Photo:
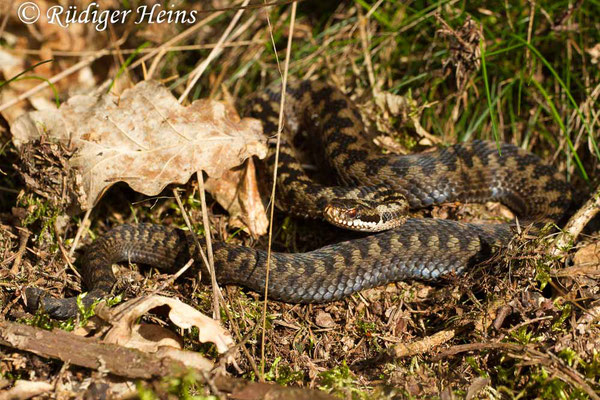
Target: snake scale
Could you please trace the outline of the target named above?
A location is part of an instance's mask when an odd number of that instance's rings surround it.
[[[334,224],[357,230],[384,230],[362,238],[329,245],[306,253],[272,253],[269,280],[269,298],[292,303],[315,303],[337,300],[361,290],[404,279],[434,279],[449,272],[458,274],[489,257],[514,236],[511,224],[472,224],[449,220],[414,218],[396,215],[408,209],[416,209],[446,202],[471,202],[498,201],[512,208],[523,221],[538,223],[557,221],[563,217],[571,201],[570,189],[561,174],[542,162],[539,157],[512,145],[478,141],[458,144],[430,152],[408,155],[384,155],[363,136],[364,127],[357,109],[341,91],[329,85],[312,81],[301,81],[288,85],[285,110],[286,124],[290,131],[307,131],[323,152],[328,165],[337,175],[340,186],[325,186],[312,181],[302,169],[287,141],[282,141],[278,169],[277,206],[295,215],[326,219]],[[112,263],[128,261],[152,265],[164,271],[176,271],[191,258],[202,260],[190,232],[157,225],[119,225],[91,244],[80,261],[81,274],[89,294],[83,299],[86,305],[110,292],[116,281],[111,268]],[[240,285],[264,293],[267,258],[266,251],[216,241],[213,246],[217,282]],[[37,309],[41,305],[52,317],[65,318],[77,315],[76,298],[58,299],[47,296],[40,289],[28,288],[26,294],[28,308]],[[276,134],[280,92],[267,90],[253,98],[250,115],[263,121],[265,135]],[[271,150],[266,163],[274,165],[275,152]]]

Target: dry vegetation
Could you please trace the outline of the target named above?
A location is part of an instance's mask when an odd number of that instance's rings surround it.
[[[241,345],[237,368],[227,367],[233,376],[297,387],[318,388],[343,398],[600,398],[600,245],[597,220],[593,220],[576,240],[567,241],[565,252],[551,253],[555,229],[536,236],[523,234],[502,254],[471,273],[434,284],[403,282],[359,293],[343,301],[317,306],[302,306],[268,302],[263,342],[261,296],[236,287],[225,288],[221,312],[224,323]],[[377,142],[386,151],[406,153],[477,138],[510,142],[531,150],[562,170],[573,185],[578,208],[598,186],[598,149],[600,77],[600,4],[597,0],[484,2],[446,0],[438,2],[357,0],[343,3],[307,0],[297,4],[288,71],[290,79],[321,79],[336,85],[355,99]],[[24,311],[21,289],[34,284],[62,297],[80,292],[80,280],[71,267],[70,254],[114,226],[126,222],[144,221],[185,227],[182,212],[169,189],[149,199],[120,184],[113,186],[88,216],[67,214],[60,178],[69,152],[53,144],[44,142],[19,154],[11,142],[10,126],[22,112],[63,102],[75,93],[119,92],[144,79],[160,80],[182,99],[211,98],[234,102],[243,110],[243,98],[281,79],[293,10],[289,3],[267,7],[256,1],[242,13],[239,1],[174,1],[179,9],[198,11],[196,24],[114,24],[99,32],[90,24],[64,28],[42,21],[26,26],[15,17],[20,0],[0,2],[0,179],[0,319],[47,328],[74,329],[79,321],[60,323]],[[150,398],[172,396],[204,398],[221,395],[214,383],[205,385],[191,374],[134,382],[0,345],[0,390],[10,388],[18,379],[51,383],[49,396],[65,399],[86,393],[93,398],[108,393]],[[332,240],[340,234],[318,222],[293,219],[277,211],[274,222],[273,248],[282,251],[306,251]],[[180,278],[160,292],[182,299],[210,315],[213,293],[192,275]],[[230,226],[225,212],[209,197],[209,217],[214,237],[266,249],[267,237],[256,239]],[[167,276],[121,267],[118,279],[127,299],[159,289]],[[507,212],[494,205],[464,207],[452,204],[431,211],[432,216],[465,220]],[[203,232],[201,203],[196,181],[181,187],[183,204],[199,232]],[[134,9],[149,0],[108,0],[99,2],[103,8]],[[185,346],[213,358],[216,351],[188,333]],[[56,4],[49,0],[35,0],[42,9]],[[90,2],[77,0],[72,2],[82,8]]]

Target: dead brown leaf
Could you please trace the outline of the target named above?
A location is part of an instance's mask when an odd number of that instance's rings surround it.
[[[330,328],[335,326],[336,324],[330,314],[324,311],[319,311],[316,316],[315,318],[315,322],[319,327],[326,328]]]
[[[587,267],[595,267],[600,269],[600,242],[595,242],[587,245],[578,249],[573,258],[574,263],[576,266]]]
[[[12,125],[13,141],[18,148],[43,136],[75,151],[69,162],[73,168],[79,172],[83,189],[87,196],[80,205],[83,210],[91,208],[109,186],[118,181],[125,181],[135,190],[150,196],[159,194],[166,185],[173,183],[184,184],[196,171],[205,171],[209,176],[218,177],[254,154],[263,159],[267,150],[260,121],[247,118],[241,119],[234,109],[224,103],[208,100],[198,100],[186,107],[180,105],[168,89],[155,81],[144,81],[125,91],[119,96],[110,93],[99,97],[84,95],[74,96],[57,110],[46,110],[30,112],[22,116]]]
[[[189,329],[195,326],[199,332],[198,340],[202,342],[211,342],[215,344],[219,353],[226,353],[234,344],[231,334],[216,321],[204,315],[192,307],[176,299],[155,295],[142,298],[134,299],[120,305],[109,313],[114,317],[110,322],[113,326],[106,335],[104,340],[109,343],[113,343],[129,347],[134,347],[146,351],[155,351],[162,346],[167,346],[175,348],[181,348],[177,338],[171,333],[166,333],[159,327],[147,328],[138,328],[137,320],[151,309],[167,305],[170,309],[168,316],[174,324],[183,329]]]
[[[247,228],[252,235],[256,237],[266,234],[268,226],[268,220],[264,206],[261,199],[256,178],[256,172],[254,163],[252,159],[248,159],[243,167],[237,167],[225,172],[221,178],[210,178],[206,180],[206,190],[228,211],[230,218],[230,223],[233,227],[242,228]]]
[[[168,315],[171,321],[181,329],[197,328],[200,342],[211,342],[215,344],[218,352],[222,354],[230,350],[234,344],[231,334],[216,321],[204,315],[192,307],[176,299],[155,295],[130,300],[112,309],[101,303],[96,309],[98,320],[111,326],[104,337],[103,342],[116,344],[154,354],[161,358],[166,357],[180,361],[188,367],[206,371],[212,370],[214,366],[212,361],[193,351],[183,350],[183,339],[170,330],[158,325],[146,323],[138,323],[139,319],[150,310],[160,307],[166,306],[170,309]],[[231,353],[226,357],[226,362],[235,362],[235,354]]]

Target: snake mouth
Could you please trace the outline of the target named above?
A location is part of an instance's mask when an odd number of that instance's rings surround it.
[[[360,214],[357,208],[342,208],[329,204],[324,209],[324,218],[330,223],[336,226],[348,229],[360,231],[377,231],[381,221],[380,215],[374,215],[368,216],[368,220],[364,219],[365,216],[359,215]]]

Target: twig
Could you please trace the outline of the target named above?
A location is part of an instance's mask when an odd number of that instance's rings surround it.
[[[383,0],[378,0],[369,10],[365,16],[368,20],[370,18],[383,2]]]
[[[173,37],[163,44],[144,56],[130,64],[127,68],[129,70],[135,68],[164,50],[169,48],[176,43],[195,33],[207,24],[221,15],[224,11],[220,11],[209,15],[209,16],[182,32]],[[95,92],[98,93],[104,93],[112,81],[109,79],[97,88]]]
[[[258,9],[266,7],[276,6],[287,5],[293,2],[295,0],[282,0],[278,1],[266,2],[262,4],[252,4],[244,6],[227,7],[207,9],[197,11],[200,13],[211,13],[219,11],[226,11],[245,10]],[[302,0],[296,0],[299,1],[304,1]]]
[[[411,357],[415,355],[422,354],[429,351],[435,347],[447,342],[455,336],[455,330],[444,330],[419,340],[408,343],[404,343],[396,344],[391,350],[390,355],[396,358]]]
[[[214,258],[211,234],[206,203],[204,183],[202,171],[198,171],[197,174],[201,199],[202,215],[206,234],[206,250],[208,254],[208,261],[195,235],[194,238],[197,243],[210,276],[211,280],[213,295],[213,318],[220,321],[220,304],[219,300],[222,295],[218,286],[214,265]],[[223,45],[233,29],[236,25],[244,11],[243,7],[237,11],[234,17],[217,43],[206,59],[191,73],[191,80],[178,100],[180,103],[183,102],[202,75],[212,60],[216,58],[223,50]],[[152,73],[156,67],[158,61],[154,60],[151,69]],[[177,194],[177,200],[183,214],[183,206]],[[186,217],[186,223],[191,232],[193,232],[191,225]],[[245,0],[242,7],[246,6],[250,0]],[[164,52],[162,50],[159,54],[159,58]]]
[[[489,342],[487,343],[473,343],[454,346],[441,352],[434,360],[439,360],[450,356],[469,351],[492,350],[499,350],[508,352],[510,357],[530,360],[538,364],[540,364],[563,380],[574,386],[578,386],[590,396],[593,400],[600,400],[600,396],[595,391],[576,370],[565,365],[557,357],[552,357],[552,353],[543,353],[535,349],[528,346],[511,343],[497,342]]]
[[[126,55],[136,53],[143,54],[152,53],[156,54],[162,52],[174,52],[191,51],[208,49],[212,49],[216,47],[218,43],[210,43],[206,44],[184,45],[166,47],[162,46],[156,47],[134,48],[122,49],[119,53]],[[78,57],[94,55],[99,52],[95,50],[69,51],[53,50],[51,54],[54,57]],[[22,55],[27,55],[31,54],[36,55],[40,55],[48,50],[32,49],[14,49],[8,48],[2,50],[8,53]],[[229,41],[222,43],[222,47],[235,47],[248,46],[262,43],[258,41],[246,40],[240,40],[238,41]],[[112,55],[117,53],[117,50],[106,50],[106,55]]]
[[[0,112],[22,101],[66,77],[89,65],[94,61],[108,54],[109,54],[110,49],[105,49],[96,52],[91,56],[84,59],[56,75],[44,81],[26,92],[21,94],[12,100],[0,105]],[[123,37],[111,45],[111,48],[120,46],[127,38]]]
[[[0,106],[0,112],[1,112],[26,99],[35,94],[66,77],[89,65],[94,61],[107,54],[106,51],[99,51],[94,55],[86,58],[47,80],[46,80],[29,90],[23,93],[11,100],[1,105]]]
[[[195,261],[192,257],[184,266],[179,269],[176,273],[172,275],[164,282],[154,291],[150,294],[157,294],[161,291],[170,286],[184,273],[194,264]]]
[[[203,175],[202,171],[197,171],[197,176],[199,184],[199,189],[201,200],[203,223],[205,229],[206,243],[208,258],[208,269],[210,274],[213,294],[213,319],[220,320],[219,292],[214,265],[214,256],[213,252],[210,225],[206,203],[205,191]]]
[[[367,70],[367,74],[373,95],[376,95],[378,91],[376,84],[375,76],[370,53],[369,48],[369,43],[367,34],[366,27],[368,23],[368,17],[363,16],[362,8],[358,6],[359,18],[358,24],[361,42],[361,46],[363,51],[365,65]]]
[[[176,189],[174,189],[173,192],[177,203],[182,213],[185,222],[188,229],[192,235],[199,252],[204,263],[211,276],[211,280],[213,283],[213,294],[215,289],[220,293],[219,289],[216,283],[216,277],[213,269],[206,254],[197,237],[194,233],[192,224],[188,215],[182,203],[179,195]],[[207,238],[210,233],[210,229],[207,224],[204,229],[207,229]],[[217,315],[219,310],[217,301],[213,301],[217,306]],[[203,216],[205,210],[203,204]]]
[[[134,349],[130,349],[114,344],[101,343],[99,339],[83,337],[58,329],[48,331],[21,324],[0,320],[0,344],[6,346],[32,352],[43,357],[59,359],[65,362],[69,362],[74,365],[95,369],[102,363],[107,370],[117,375],[132,378],[141,378],[146,379],[163,376],[173,372],[173,368],[179,365],[184,366],[177,362],[166,362],[158,358]]]
[[[600,320],[600,304],[596,305],[596,306],[589,309],[585,310],[584,314],[578,319],[575,328],[576,332],[589,332],[592,324]]]
[[[208,253],[208,259],[195,234],[193,236],[194,240],[199,250],[201,257],[211,276],[211,280],[213,291],[213,313],[216,320],[220,319],[220,300],[224,300],[220,289],[216,280],[216,274],[214,268],[214,264],[212,248],[212,241]],[[207,244],[210,239],[210,224],[208,218],[204,188],[204,184],[199,177],[199,182],[201,194],[201,200],[203,216],[203,223],[205,227],[207,235]],[[187,213],[176,190],[174,190],[174,195],[180,209],[185,222],[190,232],[194,232],[191,222]],[[240,340],[239,329],[235,320],[226,306],[222,308],[234,328],[239,341]],[[242,348],[257,376],[259,374],[253,360],[245,347]],[[182,269],[176,275],[178,276],[186,270]],[[200,171],[198,175],[203,174]]]
[[[63,245],[61,243],[59,248],[63,254],[65,261],[64,269],[69,269],[75,273],[80,279],[81,277],[79,271],[74,267],[71,261],[84,232],[87,230],[87,226],[92,209],[93,208],[89,208],[86,212],[78,227],[75,237],[68,252],[69,253],[65,253]]]
[[[223,307],[226,313],[228,319],[231,323],[231,327],[236,337],[237,342],[235,346],[228,351],[232,351],[236,349],[241,349],[250,365],[255,376],[261,376],[253,356],[250,353],[246,345],[250,338],[254,338],[255,336],[258,325],[255,324],[254,327],[243,336],[242,335],[239,328],[239,324],[237,323],[235,318],[230,314],[228,307]],[[221,360],[225,360],[225,357],[221,357]]]
[[[559,256],[564,253],[565,249],[569,248],[584,228],[589,222],[600,210],[600,186],[599,186],[592,197],[572,216],[562,232],[556,238],[550,250],[552,255]]]
[[[582,0],[578,0],[574,3],[576,4],[569,3],[568,9],[564,11],[562,15],[561,15],[553,22],[552,23],[552,30],[558,31],[564,24],[572,15],[574,12],[580,8],[584,1]]]
[[[213,49],[209,54],[190,74],[191,78],[187,86],[181,95],[178,100],[180,104],[185,100],[192,89],[196,84],[212,60],[219,56],[223,50],[222,44],[224,43],[239,20],[245,9],[241,8],[236,13],[217,43]],[[241,7],[245,7],[249,2],[249,0],[245,0]]]
[[[253,393],[253,399],[287,399],[291,398],[301,400],[334,400],[335,397],[320,391],[302,388],[290,388],[272,384],[249,382],[239,378],[235,378],[194,369],[190,370],[179,361],[167,357],[163,357],[114,344],[103,343],[98,338],[83,337],[58,329],[49,331],[0,319],[0,345],[33,353],[46,358],[58,359],[73,365],[106,372],[119,376],[135,379],[156,379],[168,376],[176,377],[193,373],[195,379],[207,385],[209,379],[216,390],[231,394],[231,398],[248,398],[248,393]]]
[[[283,130],[283,121],[289,63],[291,56],[291,50],[297,6],[297,2],[293,2],[292,5],[288,35],[288,40],[282,80],[282,87],[278,123],[276,150],[273,174],[273,182],[270,200],[270,217],[268,239],[267,256],[265,282],[264,299],[262,314],[261,356],[261,374],[260,379],[264,382],[265,356],[266,320],[268,297],[268,290],[270,266],[272,250],[271,250],[273,231],[274,208],[279,157],[281,138],[281,134]],[[274,48],[275,55],[277,54],[272,33],[270,21],[268,20],[270,33]]]
[[[505,304],[498,309],[496,317],[493,322],[493,326],[496,330],[500,330],[507,316],[512,312],[513,308],[510,304]]]
[[[0,186],[0,191],[4,191],[4,192],[17,194],[21,191],[14,189],[2,186]]]
[[[84,216],[79,225],[78,230],[76,234],[70,249],[69,250],[69,256],[72,257],[78,245],[78,244],[82,237],[84,231],[86,230],[89,219],[92,210],[91,208],[86,211],[86,212]]]
[[[527,35],[527,43],[531,43],[532,32],[533,28],[533,24],[535,17],[535,10],[536,4],[535,0],[529,0],[530,2],[530,11],[528,28]],[[531,60],[531,52],[529,48],[527,48],[526,51],[526,61],[529,66],[530,72],[533,67],[530,62]]]
[[[19,246],[14,259],[13,265],[11,269],[11,273],[15,275],[19,274],[19,269],[23,254],[25,253],[28,240],[31,234],[31,232],[25,228],[19,227]]]
[[[6,3],[6,14],[2,20],[0,24],[0,37],[2,36],[5,30],[8,20],[10,14],[10,10],[12,9],[14,2],[14,0],[11,0],[10,3]],[[4,11],[5,10],[0,10],[0,11]]]
[[[69,253],[65,247],[64,242],[60,234],[58,227],[55,222],[54,227],[54,232],[59,250],[65,262],[65,266],[63,270],[69,269],[73,271],[78,278],[81,279],[81,275],[73,265],[71,261],[71,257]]]
[[[158,67],[158,65],[164,56],[167,52],[167,50],[165,49],[161,49],[157,55],[152,61],[150,67],[147,72],[144,76],[144,79],[147,80],[152,79],[154,73]],[[146,65],[143,62],[142,66]]]
[[[546,320],[553,319],[553,316],[543,316],[523,321],[513,326],[506,331],[506,333],[510,333],[515,331],[524,326],[525,326],[538,322]]]

